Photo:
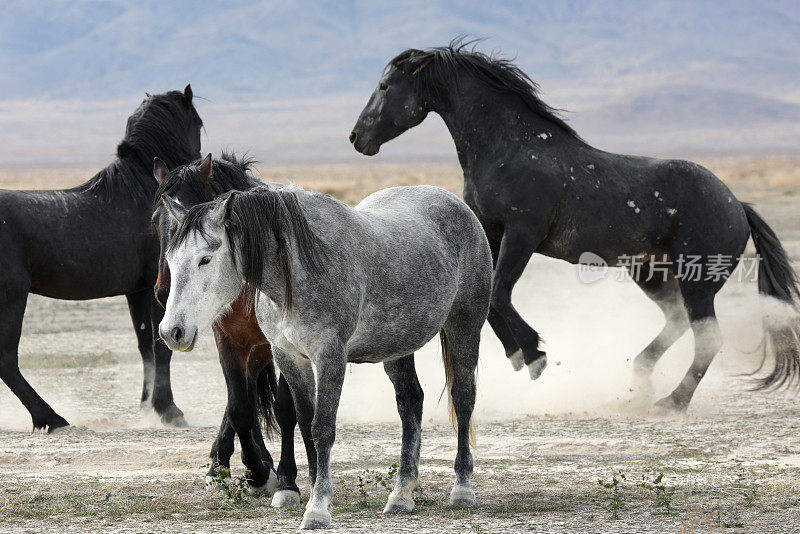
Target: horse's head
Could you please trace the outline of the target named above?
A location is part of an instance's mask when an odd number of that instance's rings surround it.
[[[128,119],[124,139],[118,144],[117,153],[119,157],[134,155],[144,164],[149,166],[156,155],[172,167],[188,163],[198,158],[200,154],[202,121],[193,104],[193,94],[190,84],[182,91],[170,91],[162,94],[148,95]]]
[[[212,177],[212,166],[211,153],[197,164],[180,167],[170,173],[166,164],[159,158],[154,159],[154,177],[159,184],[152,217],[152,227],[159,240],[160,248],[158,267],[158,275],[154,289],[156,299],[161,305],[165,306],[169,295],[171,276],[165,257],[166,250],[177,226],[175,217],[171,217],[165,203],[165,195],[170,195],[171,201],[185,209],[213,198],[209,188],[209,183]],[[208,188],[208,194],[204,194]]]
[[[420,75],[434,59],[434,54],[417,50],[407,50],[391,61],[388,66],[353,128],[349,138],[357,151],[369,156],[377,154],[382,144],[389,141],[422,122],[430,111],[427,100],[422,93],[423,86],[420,82]]]
[[[164,204],[164,197],[168,196],[185,209],[212,200],[217,196],[229,190],[245,190],[253,186],[256,180],[250,176],[249,171],[254,161],[246,157],[237,157],[233,154],[222,153],[222,159],[212,160],[211,153],[203,159],[177,168],[170,172],[166,164],[158,158],[155,159],[154,176],[159,185],[154,198],[152,221],[152,227],[159,240],[160,248],[158,267],[158,276],[154,289],[156,298],[162,306],[166,304],[170,288],[170,272],[165,256],[168,246],[177,227],[174,220],[170,216]]]
[[[230,221],[230,212],[235,202],[235,192],[231,192],[215,201],[196,205],[188,210],[169,195],[163,197],[164,209],[169,220],[170,228],[174,228],[166,249],[165,259],[171,276],[171,288],[166,302],[165,315],[159,327],[159,334],[171,350],[189,351],[193,349],[199,330],[207,327],[226,311],[242,290],[242,279],[237,273],[226,227]]]

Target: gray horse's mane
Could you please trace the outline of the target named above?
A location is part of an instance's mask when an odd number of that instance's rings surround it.
[[[326,256],[325,245],[311,229],[298,199],[298,193],[292,189],[261,186],[245,191],[231,191],[210,202],[196,205],[190,209],[176,231],[169,245],[170,251],[186,240],[193,231],[207,236],[202,222],[209,212],[221,204],[225,206],[224,226],[234,262],[241,258],[241,265],[237,266],[245,282],[243,291],[248,302],[255,302],[259,291],[264,287],[265,266],[270,260],[270,248],[273,238],[276,245],[277,261],[284,280],[285,289],[284,312],[290,312],[292,308],[293,273],[290,258],[290,243],[295,244],[302,267],[314,275],[321,271],[320,259]]]

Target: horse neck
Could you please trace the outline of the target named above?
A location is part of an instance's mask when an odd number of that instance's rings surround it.
[[[463,82],[445,98],[432,99],[432,110],[442,117],[454,141],[461,166],[467,180],[481,175],[472,171],[486,164],[497,164],[498,159],[506,159],[510,156],[525,151],[535,150],[537,154],[546,156],[550,152],[564,150],[564,144],[580,144],[581,142],[558,125],[534,112],[516,95],[493,90],[476,81]],[[550,142],[537,142],[546,140],[537,137],[545,134]],[[537,159],[545,161],[547,157]],[[538,160],[532,160],[533,165]]]

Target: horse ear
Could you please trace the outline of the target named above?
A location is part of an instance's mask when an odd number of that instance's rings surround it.
[[[209,223],[219,226],[223,226],[226,222],[230,221],[232,211],[236,201],[239,191],[231,191],[225,200],[217,204],[213,209],[209,215]]]
[[[159,185],[162,182],[169,172],[169,171],[165,163],[159,158],[155,156],[154,161],[154,176]]]
[[[422,60],[416,68],[412,73],[412,75],[416,75],[426,67],[433,61],[434,57],[435,56],[431,55],[430,56]]]
[[[184,90],[184,97],[187,103],[190,104],[192,103],[193,93],[190,83],[189,85],[188,83]]]
[[[170,218],[174,223],[179,225],[185,217],[188,211],[185,207],[168,195],[163,195],[162,202],[165,207]]]
[[[204,184],[208,184],[213,177],[213,173],[212,156],[210,152],[203,160],[199,166],[198,171],[196,175],[197,180]]]

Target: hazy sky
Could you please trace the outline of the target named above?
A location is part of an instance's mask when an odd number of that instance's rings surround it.
[[[109,159],[124,130],[125,120],[145,93],[181,88],[190,81],[196,94],[209,99],[196,103],[208,129],[203,149],[217,152],[222,147],[248,150],[261,160],[362,160],[347,144],[347,134],[388,59],[405,48],[444,44],[459,33],[488,38],[480,48],[503,51],[541,84],[548,103],[571,110],[571,120],[590,142],[607,149],[660,153],[700,150],[789,149],[800,142],[800,2],[776,2],[694,1],[631,2],[607,1],[431,2],[98,2],[4,2],[0,30],[0,164],[75,162],[101,162]],[[430,117],[423,125],[383,148],[381,158],[454,157],[452,142],[438,117]]]

